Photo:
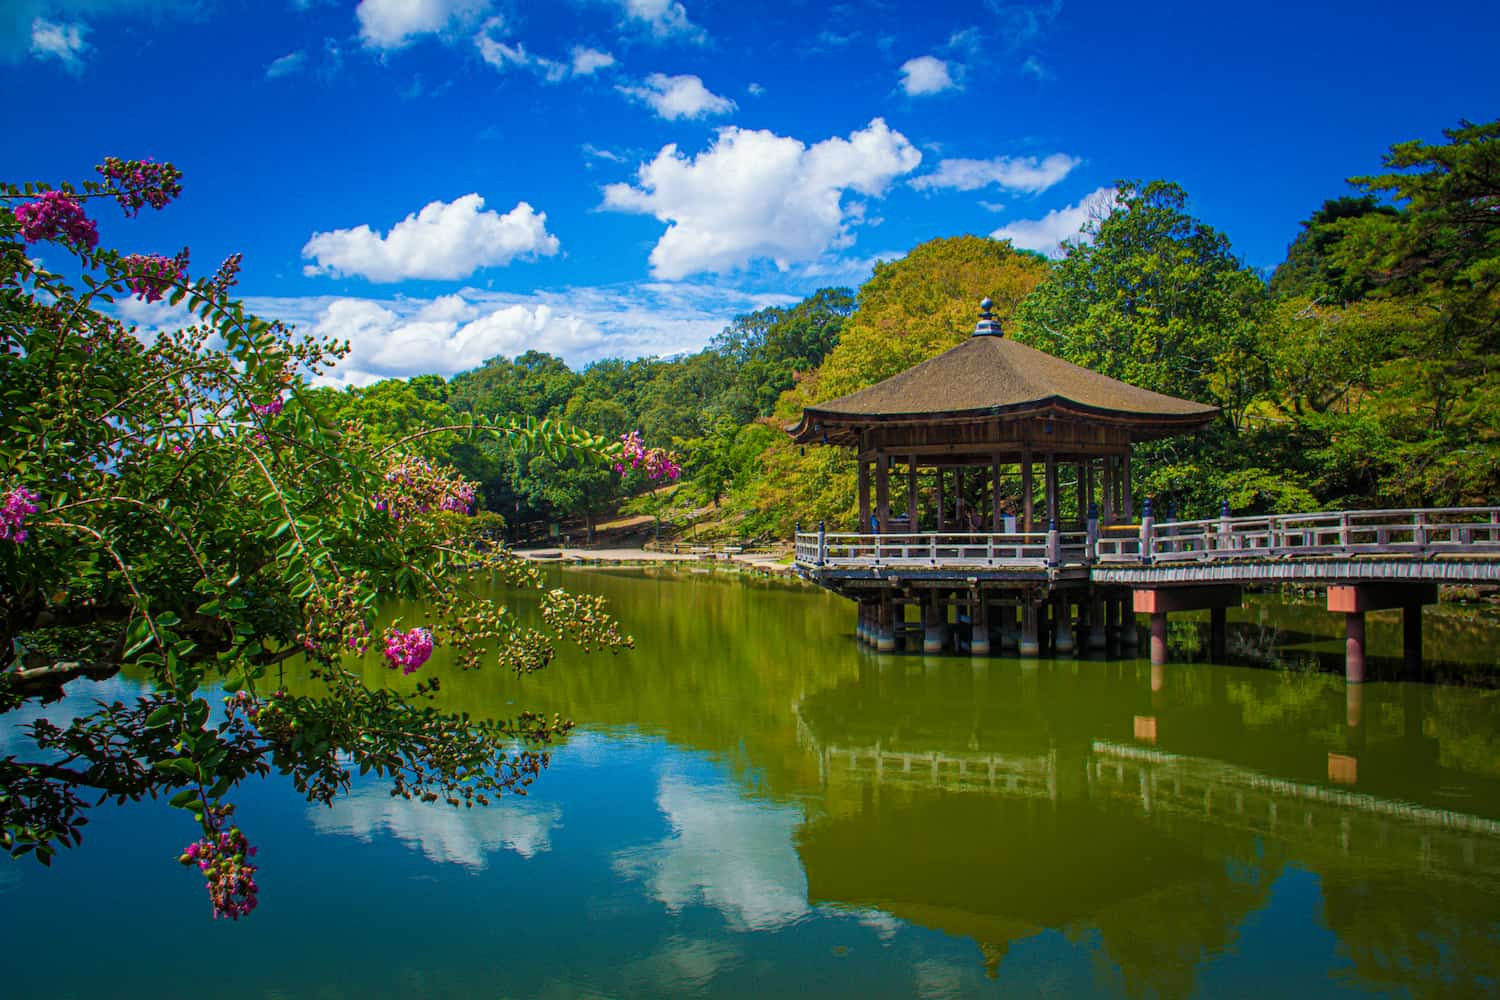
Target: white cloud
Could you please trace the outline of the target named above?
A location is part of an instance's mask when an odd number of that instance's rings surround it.
[[[574,76],[584,76],[591,75],[600,70],[615,65],[616,59],[610,53],[584,46],[575,46],[571,53],[571,70]]]
[[[940,162],[935,173],[912,179],[911,186],[918,189],[933,189],[940,188],[970,191],[993,185],[1012,190],[1033,193],[1043,192],[1065,178],[1082,161],[1062,153],[1054,153],[1040,160],[1035,157],[998,157],[988,160],[962,159],[946,159]]]
[[[643,26],[656,39],[678,38],[700,43],[706,40],[706,32],[690,20],[685,6],[678,0],[620,0],[626,22]]]
[[[584,143],[580,148],[589,157],[615,163],[622,163],[626,160],[622,155],[610,150],[596,146],[591,143]]]
[[[463,278],[484,267],[505,265],[517,257],[557,254],[560,241],[546,230],[546,216],[522,200],[507,214],[483,210],[484,198],[472,193],[449,202],[435,201],[395,225],[385,237],[366,226],[313,234],[302,250],[302,256],[317,262],[304,268],[304,274],[358,275],[374,282],[392,282],[411,278],[452,280]]]
[[[473,871],[483,871],[488,865],[488,855],[505,848],[527,859],[551,849],[550,834],[561,822],[561,810],[557,805],[540,806],[527,799],[505,798],[487,807],[461,811],[441,804],[432,804],[392,797],[384,786],[364,788],[336,800],[331,807],[311,806],[307,818],[320,833],[348,835],[368,844],[383,831],[418,849],[432,862],[457,864]]]
[[[511,67],[525,68],[534,71],[549,83],[559,82],[568,76],[570,68],[567,64],[529,53],[521,42],[511,44],[494,38],[491,32],[504,32],[503,20],[496,17],[488,19],[474,39],[484,61],[498,69],[504,70]]]
[[[245,303],[252,314],[297,325],[297,331],[351,342],[351,353],[337,369],[317,380],[323,385],[362,385],[384,378],[403,378],[425,373],[452,375],[477,366],[493,356],[512,356],[534,349],[560,356],[575,368],[606,357],[630,359],[646,356],[669,356],[700,349],[736,315],[797,301],[794,295],[748,293],[736,288],[690,283],[646,283],[603,287],[582,287],[522,295],[468,289],[435,298],[251,297]]]
[[[473,22],[488,11],[492,0],[361,0],[355,12],[360,25],[360,35],[368,47],[384,50],[399,49],[423,35],[455,30]]]
[[[755,97],[763,96],[767,89],[761,84],[757,82],[751,82],[746,88],[748,94]]]
[[[297,51],[278,58],[268,65],[265,73],[266,79],[275,79],[292,74],[300,70],[306,59],[306,53]]]
[[[651,896],[675,913],[696,902],[715,908],[737,930],[771,931],[796,922],[808,912],[806,877],[792,840],[803,817],[798,809],[743,801],[730,787],[695,784],[670,774],[661,778],[656,804],[671,826],[671,835],[654,845],[617,852],[613,863],[617,874],[642,882]]]
[[[733,100],[711,93],[697,75],[670,75],[655,72],[646,78],[643,86],[621,86],[616,88],[622,93],[649,105],[658,116],[667,120],[686,118],[692,119],[727,113],[737,108]]]
[[[930,55],[925,55],[909,60],[901,66],[902,79],[901,85],[907,96],[925,96],[937,94],[956,87],[947,62]]]
[[[990,234],[994,239],[1009,239],[1016,247],[1034,250],[1053,256],[1060,254],[1064,241],[1090,241],[1089,235],[1081,231],[1089,221],[1108,215],[1116,203],[1116,189],[1112,187],[1101,187],[1074,204],[1051,211],[1040,219],[1020,220],[1003,226]]]
[[[793,263],[817,259],[826,249],[847,247],[854,240],[850,229],[863,219],[864,203],[844,199],[847,192],[880,198],[894,179],[917,168],[922,156],[905,137],[878,118],[846,139],[835,137],[807,146],[795,139],[764,131],[727,127],[719,132],[711,148],[691,159],[680,154],[675,144],[664,147],[652,161],[637,168],[637,185],[618,183],[605,188],[604,208],[652,215],[669,226],[650,254],[653,273],[660,278],[679,278],[695,272],[726,272],[762,258],[772,260],[783,271]]]
[[[86,25],[79,23],[56,23],[37,17],[32,22],[31,29],[30,52],[39,58],[56,58],[65,70],[76,75],[83,70],[82,56],[89,46],[84,37],[88,29]]]

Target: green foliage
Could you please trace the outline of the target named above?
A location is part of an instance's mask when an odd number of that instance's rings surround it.
[[[208,844],[239,842],[229,797],[240,781],[276,770],[313,799],[326,802],[348,789],[354,767],[390,778],[395,794],[470,803],[527,785],[545,763],[545,745],[568,724],[525,714],[510,720],[476,720],[431,706],[436,677],[399,690],[371,690],[353,660],[380,639],[370,634],[382,604],[394,598],[414,598],[431,610],[430,635],[466,669],[487,662],[526,671],[546,665],[559,639],[602,648],[628,644],[596,600],[549,589],[541,595],[543,628],[531,627],[468,586],[470,571],[542,591],[538,573],[491,542],[496,520],[464,516],[472,490],[451,471],[422,457],[462,441],[501,439],[512,454],[604,467],[620,453],[604,439],[551,421],[452,412],[441,378],[387,383],[345,394],[313,390],[305,379],[334,365],[345,349],[250,315],[229,293],[236,257],[213,276],[193,279],[175,271],[156,289],[143,287],[129,258],[25,225],[31,203],[22,189],[0,184],[0,497],[36,499],[6,511],[26,532],[0,535],[0,715],[129,670],[149,683],[142,696],[88,708],[65,727],[42,720],[15,730],[16,755],[0,761],[0,848],[49,860],[57,846],[78,843],[87,810],[103,799],[159,798],[191,815]],[[159,293],[198,318],[193,327],[151,337],[122,325],[107,309],[115,295]],[[76,285],[32,259],[26,243],[42,240],[79,275]],[[284,695],[279,682],[286,668],[309,673],[324,691],[316,698]],[[254,890],[214,898],[215,908],[234,917],[249,911]],[[242,888],[253,871],[240,852],[231,866]],[[233,696],[213,712],[216,688]],[[112,193],[93,184],[80,198]]]

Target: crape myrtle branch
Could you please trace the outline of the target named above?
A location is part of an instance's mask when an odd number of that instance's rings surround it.
[[[524,448],[675,475],[675,459],[629,435],[617,442],[548,421],[479,418],[421,432],[380,450],[371,447],[361,425],[336,423],[304,380],[337,364],[350,347],[254,317],[228,295],[241,263],[232,255],[211,278],[190,278],[187,250],[173,257],[102,249],[84,204],[112,196],[128,215],[167,206],[180,191],[180,174],[169,164],[109,159],[98,168],[103,181],[62,187],[0,185],[0,640],[0,717],[28,701],[58,698],[67,684],[129,673],[149,679],[150,691],[88,711],[62,728],[43,718],[23,728],[37,759],[0,761],[0,847],[49,862],[57,847],[77,844],[89,808],[103,799],[163,798],[195,819],[202,832],[177,858],[203,875],[215,916],[244,917],[258,904],[255,853],[227,798],[243,779],[279,771],[316,802],[347,792],[355,767],[390,780],[393,794],[466,806],[525,789],[548,763],[547,747],[572,724],[523,713],[512,720],[478,720],[433,706],[440,682],[429,667],[410,690],[372,690],[349,660],[378,651],[389,669],[421,675],[434,649],[447,647],[460,670],[491,662],[525,673],[550,663],[558,641],[613,651],[631,645],[598,599],[546,589],[540,573],[473,527],[474,484],[408,452],[429,433],[495,435]],[[101,309],[125,294],[187,308],[197,321],[148,343]],[[477,580],[540,591],[539,623],[530,625],[474,586]],[[397,596],[426,606],[429,621],[372,634],[382,602]],[[27,257],[34,242],[71,253],[80,269],[81,291]],[[315,697],[287,692],[282,665],[295,659],[322,691]],[[210,711],[208,690],[222,691],[223,711]]]

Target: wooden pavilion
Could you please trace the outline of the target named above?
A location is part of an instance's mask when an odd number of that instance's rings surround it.
[[[894,650],[905,627],[904,604],[923,605],[924,649],[935,652],[952,638],[947,609],[955,606],[971,647],[976,654],[989,652],[989,605],[1002,605],[1001,640],[1014,642],[1023,655],[1038,652],[1037,609],[1057,591],[1089,590],[1087,564],[1113,534],[1136,532],[1130,458],[1133,444],[1200,430],[1217,415],[1217,408],[1135,387],[1006,338],[986,298],[972,337],[942,354],[861,391],[809,408],[789,431],[798,443],[853,447],[858,465],[859,523],[853,534],[798,534],[797,560],[818,582],[860,602],[860,638]],[[1071,607],[1094,610],[1090,642],[1103,645],[1105,614],[1118,629],[1124,608],[1107,611],[1086,593],[1068,593],[1056,611],[1054,649],[1071,651]],[[1021,637],[1007,639],[1016,608],[1022,611]]]
[[[1102,526],[1134,520],[1130,457],[1133,444],[1198,430],[1214,418],[1218,408],[1145,390],[1070,363],[1007,338],[991,314],[992,303],[986,298],[973,337],[944,353],[863,390],[805,410],[800,422],[789,430],[797,442],[854,446],[859,469],[860,533],[912,532],[925,520],[937,531],[1003,531],[1008,513],[1017,519],[1010,529],[1029,533],[1068,519],[1082,527],[1090,507],[1096,505]],[[1078,497],[1068,518],[1059,478],[1071,469]],[[891,512],[892,478],[905,472],[905,509]],[[920,476],[933,476],[933,508],[925,519],[921,504]],[[1034,481],[1040,472],[1043,502],[1036,505]],[[976,492],[986,495],[983,510],[973,510]],[[1006,510],[1013,497],[1017,509]]]

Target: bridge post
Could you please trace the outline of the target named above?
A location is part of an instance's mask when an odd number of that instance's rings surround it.
[[[1091,596],[1089,620],[1088,648],[1093,651],[1104,651],[1107,647],[1107,602],[1096,589]]]
[[[1345,613],[1346,650],[1346,682],[1351,683],[1362,683],[1365,679],[1365,613],[1361,611],[1353,611]]]
[[[878,619],[877,648],[879,652],[893,652],[895,648],[894,623],[895,611],[895,604],[891,596],[882,596],[878,606]]]
[[[1019,645],[1019,653],[1022,657],[1033,658],[1038,656],[1040,652],[1040,646],[1038,638],[1038,622],[1040,606],[1035,597],[1028,595],[1022,607],[1022,627]]]
[[[1152,557],[1154,522],[1154,516],[1152,499],[1148,497],[1144,503],[1140,528],[1140,559],[1143,564],[1149,565],[1152,561]]]
[[[1150,663],[1154,666],[1165,665],[1168,661],[1167,630],[1167,615],[1165,611],[1150,613]]]
[[[1403,657],[1407,668],[1414,670],[1420,667],[1422,655],[1421,621],[1423,605],[1437,602],[1436,584],[1424,583],[1381,582],[1330,586],[1327,593],[1328,611],[1346,614],[1346,678],[1353,683],[1364,680],[1364,631],[1363,616],[1366,611],[1400,608],[1403,613]],[[1353,622],[1357,614],[1359,623]]]
[[[1120,620],[1118,624],[1118,642],[1121,650],[1135,650],[1139,644],[1138,630],[1133,606],[1130,600],[1121,600],[1119,604],[1120,612]]]
[[[1056,567],[1061,563],[1060,538],[1057,521],[1055,517],[1049,519],[1046,543],[1046,563],[1049,568]]]
[[[1058,591],[1055,597],[1056,635],[1054,650],[1056,654],[1072,654],[1075,649],[1075,642],[1071,627],[1072,609],[1072,598],[1064,591]]]
[[[827,556],[827,544],[825,522],[821,520],[818,523],[818,544],[816,565],[821,567],[825,564]]]
[[[923,595],[922,608],[924,630],[923,653],[936,653],[941,651],[944,643],[942,615],[939,591],[929,590]]]
[[[1403,631],[1403,655],[1404,665],[1407,671],[1416,671],[1420,669],[1422,661],[1422,603],[1409,603],[1403,607],[1402,615]]]
[[[1099,537],[1099,512],[1096,504],[1090,503],[1087,508],[1086,542],[1085,551],[1085,562],[1091,564],[1097,560],[1097,545]]]
[[[1009,604],[1001,604],[999,608],[999,635],[1000,647],[1003,652],[1011,652],[1017,650],[1016,621],[1016,607]]]
[[[971,597],[971,636],[970,649],[971,655],[978,657],[990,656],[990,647],[988,603],[982,590],[975,590]]]
[[[1222,551],[1230,549],[1233,543],[1232,526],[1230,522],[1230,506],[1227,499],[1222,499],[1220,508],[1219,537],[1217,548]]]
[[[1210,653],[1214,663],[1221,663],[1227,658],[1227,617],[1226,608],[1217,607],[1210,610]]]

